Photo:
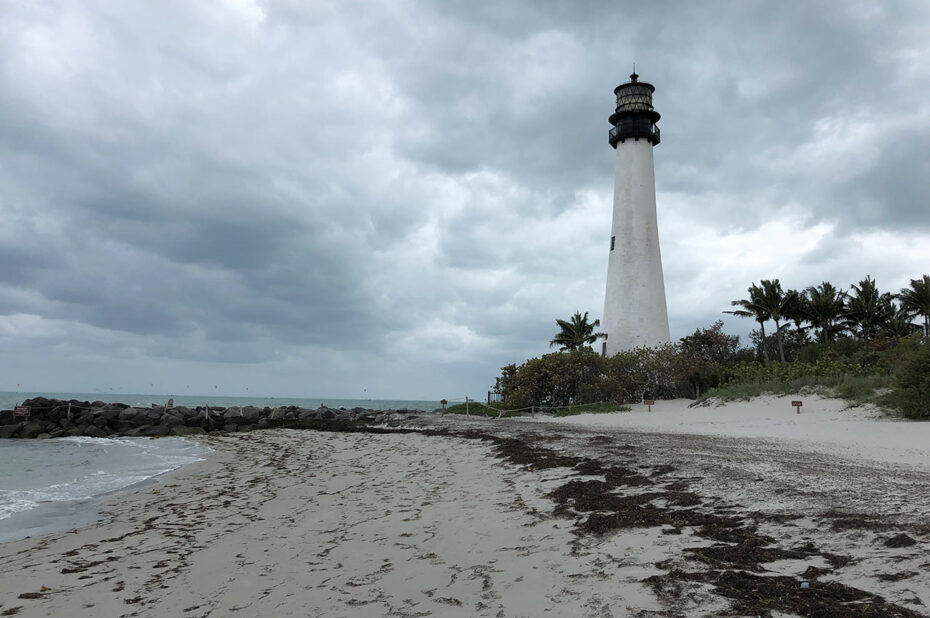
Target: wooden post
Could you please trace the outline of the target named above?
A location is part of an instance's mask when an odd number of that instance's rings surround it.
[[[447,399],[442,399],[440,402],[442,407],[442,413],[440,413],[444,416],[446,412]]]
[[[69,400],[67,414],[67,420],[70,422],[72,419],[72,413],[71,408],[72,404]]]
[[[800,409],[803,405],[802,401],[798,400],[794,400],[791,405],[795,407],[796,409],[796,414],[800,414]]]
[[[651,412],[651,409],[654,404],[655,406],[655,400],[644,400],[644,404],[648,406],[648,411]]]
[[[466,395],[465,399],[466,407],[466,416],[470,416],[469,407],[469,399]]]

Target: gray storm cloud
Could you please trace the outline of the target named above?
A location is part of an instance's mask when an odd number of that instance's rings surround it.
[[[830,278],[841,287],[872,273],[889,290],[926,271],[926,184],[930,138],[928,11],[924,3],[668,3],[664,4],[424,2],[97,2],[3,3],[0,18],[0,342],[9,353],[0,363],[6,384],[30,382],[36,390],[174,390],[176,383],[211,389],[223,375],[230,393],[249,380],[252,392],[353,397],[364,382],[381,391],[374,396],[438,397],[456,390],[481,394],[504,364],[546,351],[556,317],[602,307],[614,156],[606,140],[613,88],[627,77],[634,60],[643,78],[655,84],[664,140],[655,153],[659,213],[673,338],[710,324],[751,281],[775,276],[794,288]],[[902,252],[891,256],[874,248],[879,239],[903,233]],[[730,320],[731,329],[744,334],[750,325]]]

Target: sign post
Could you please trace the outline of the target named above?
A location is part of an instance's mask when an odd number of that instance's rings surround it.
[[[31,411],[29,406],[15,406],[13,412],[14,417],[19,416],[23,417],[28,419],[30,415],[30,411]]]
[[[800,414],[800,409],[803,405],[802,401],[798,400],[794,400],[791,405],[795,407],[797,412],[795,413]]]
[[[654,404],[655,406],[655,400],[644,400],[643,403],[648,406],[648,411],[651,412],[651,409]]]

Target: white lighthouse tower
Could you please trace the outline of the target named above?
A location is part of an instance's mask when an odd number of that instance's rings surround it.
[[[660,141],[660,132],[656,124],[660,117],[652,105],[653,85],[639,81],[635,71],[630,77],[630,82],[616,87],[616,110],[610,117],[609,142],[616,150],[615,185],[605,301],[602,329],[607,335],[601,351],[608,356],[640,346],[652,346],[669,342],[670,338],[657,224],[653,149]]]

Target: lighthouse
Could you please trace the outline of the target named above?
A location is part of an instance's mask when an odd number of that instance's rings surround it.
[[[629,82],[615,88],[616,108],[610,118],[609,143],[616,151],[614,199],[602,330],[607,336],[602,345],[602,353],[608,356],[641,346],[651,347],[668,342],[670,338],[657,223],[653,149],[660,141],[660,131],[656,124],[661,115],[653,109],[652,95],[655,89],[653,85],[640,81],[634,71]]]

